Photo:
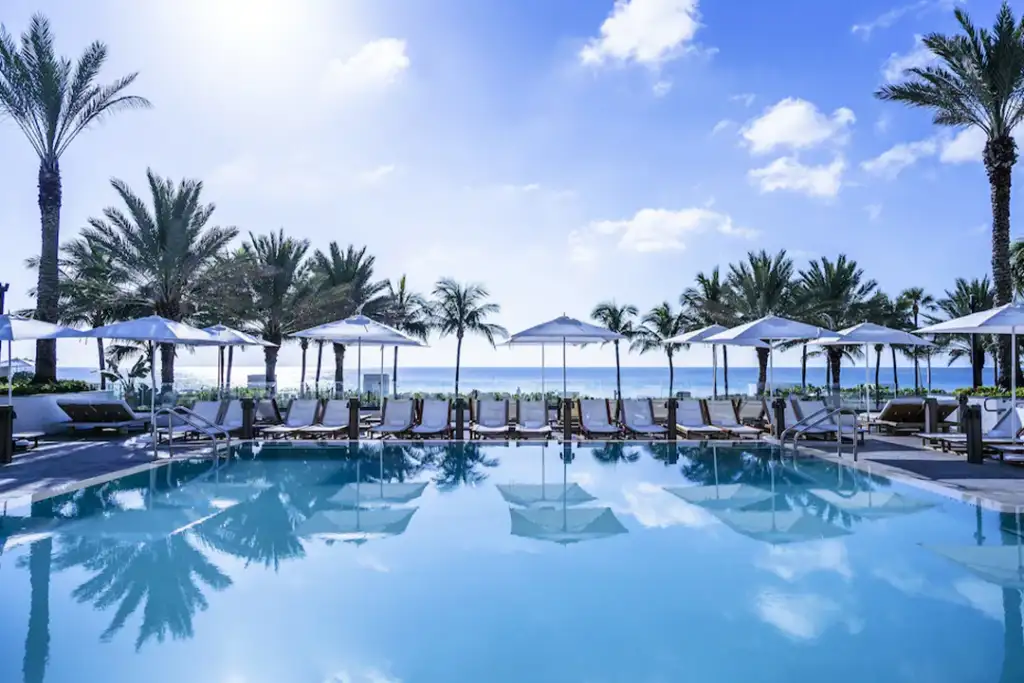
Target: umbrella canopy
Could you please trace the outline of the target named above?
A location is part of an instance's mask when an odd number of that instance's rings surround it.
[[[33,372],[35,368],[34,363],[26,359],[13,358],[12,360],[0,362],[0,376],[6,376],[10,373],[11,374],[22,372]]]
[[[427,485],[426,483],[371,483],[349,483],[344,485],[339,492],[328,498],[330,502],[347,507],[357,507],[365,505],[384,504],[401,504],[410,502],[421,496]]]
[[[678,487],[663,487],[667,492],[689,503],[711,510],[722,510],[739,509],[771,499],[776,494],[768,490],[746,484],[725,484],[721,485]]]
[[[1024,553],[1020,545],[987,546],[966,545],[962,546],[923,546],[961,565],[980,578],[1008,589],[1024,590]]]
[[[596,500],[577,483],[567,484],[551,483],[553,484],[521,484],[495,485],[506,502],[524,507],[553,507],[558,504],[576,505]]]
[[[919,334],[1009,334],[1024,332],[1024,303],[1012,303],[988,310],[945,321],[924,327],[916,331]]]
[[[374,539],[397,535],[404,532],[417,508],[384,508],[369,510],[357,509],[351,510],[329,510],[316,513],[298,527],[297,532],[300,536],[325,540],[351,542],[359,544]]]
[[[832,335],[819,338],[810,343],[822,345],[850,345],[873,344],[912,346],[934,346],[930,342],[909,332],[893,329],[872,323],[866,322],[839,331]]]
[[[769,511],[725,510],[717,512],[717,517],[736,532],[753,539],[775,545],[780,544],[811,541],[847,535],[851,532],[800,510]]]
[[[542,509],[526,509],[510,508],[511,531],[513,535],[555,542],[563,545],[613,536],[628,532],[609,507],[601,508]]]
[[[728,328],[716,324],[688,332],[665,340],[666,344],[680,344],[703,343],[714,345],[722,343],[708,339],[713,336],[728,331]],[[732,342],[728,345],[746,346],[764,348],[770,348],[769,345],[759,339],[750,339],[737,342]]]
[[[345,319],[324,324],[294,333],[289,336],[347,344],[360,344],[390,346],[425,346],[424,343],[397,330],[363,315],[357,315]]]
[[[933,504],[917,500],[893,491],[859,491],[849,495],[843,495],[832,489],[810,489],[809,493],[831,505],[857,516],[870,519],[876,519],[913,513],[932,508]]]
[[[759,319],[724,331],[707,337],[703,340],[705,343],[733,345],[738,343],[742,346],[744,342],[767,340],[771,341],[809,339],[815,339],[824,335],[827,331],[815,326],[776,316],[766,316]]]
[[[200,345],[214,346],[223,345],[216,337],[205,331],[180,322],[173,321],[157,316],[149,316],[132,320],[124,321],[82,332],[76,331],[72,334],[58,336],[75,336],[150,342],[165,344]]]
[[[510,336],[506,344],[510,346],[521,345],[559,344],[580,345],[625,339],[624,336],[606,328],[588,323],[564,315],[534,326]]]
[[[47,339],[60,337],[81,336],[82,332],[72,329],[33,319],[3,314],[0,318],[0,341],[13,341]]]
[[[235,329],[222,325],[215,325],[202,330],[206,332],[219,341],[221,345],[228,346],[256,346],[273,347],[278,345],[273,343]]]

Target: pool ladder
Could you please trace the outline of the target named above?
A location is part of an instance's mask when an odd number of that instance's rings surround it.
[[[805,429],[817,426],[823,422],[829,421],[836,426],[837,457],[841,459],[844,434],[844,426],[841,419],[832,419],[843,414],[843,408],[823,408],[784,429],[780,435],[780,449],[784,453],[787,436],[792,432],[794,453],[796,452],[796,439]],[[856,422],[852,429],[852,454],[855,462],[858,458],[858,435]]]
[[[223,437],[226,454],[230,454],[231,437],[230,432],[219,425],[203,417],[184,406],[158,408],[153,418],[154,424],[154,437],[156,437],[157,423],[158,418],[167,415],[167,436],[169,453],[173,452],[174,427],[178,426],[182,423],[191,427],[198,432],[210,437],[213,443],[213,452],[216,456],[218,452],[218,437]],[[175,424],[175,419],[179,421],[179,425]]]

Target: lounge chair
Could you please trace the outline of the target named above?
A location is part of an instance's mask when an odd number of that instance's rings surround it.
[[[290,404],[283,424],[266,428],[262,431],[263,435],[272,438],[284,437],[300,433],[316,424],[316,419],[319,406],[319,401],[312,399],[293,399]]]
[[[696,436],[704,439],[721,437],[727,435],[726,431],[715,426],[707,424],[704,418],[699,400],[693,399],[684,399],[678,401],[676,415],[677,430],[681,432],[685,437]]]
[[[621,402],[621,411],[622,425],[626,431],[636,435],[645,436],[663,437],[667,436],[668,429],[662,425],[656,424],[654,420],[653,403],[651,399],[626,399]]]
[[[874,428],[879,432],[883,432],[891,434],[919,432],[924,429],[925,421],[925,407],[924,398],[916,397],[901,397],[888,400],[878,414],[873,416],[869,413],[866,420],[861,421],[869,429]]]
[[[530,401],[517,401],[516,407],[517,419],[517,424],[514,431],[515,435],[522,438],[541,438],[546,439],[551,435],[552,431],[547,413],[546,400]]]
[[[421,402],[420,418],[419,423],[413,426],[408,430],[411,436],[424,437],[430,436],[441,437],[450,436],[452,431],[451,416],[451,400],[425,399]]]
[[[612,424],[610,420],[608,404],[607,400],[582,399],[577,401],[577,410],[580,416],[580,433],[586,438],[606,438],[619,435],[621,431],[617,425]]]
[[[337,436],[347,432],[350,422],[349,401],[341,399],[330,399],[325,402],[319,422],[309,427],[302,429],[299,433],[304,436],[311,436],[315,438]]]
[[[982,446],[995,450],[995,446],[1013,445],[1014,434],[1018,443],[1024,441],[1024,406],[1017,406],[1013,410],[1007,409],[1001,413],[992,427],[982,435]],[[962,451],[966,449],[966,434],[960,433],[918,433],[924,443],[938,441],[943,451]]]
[[[767,424],[762,401],[755,400],[751,401],[741,399],[737,405],[736,412],[740,424],[748,426],[763,427]]]
[[[383,415],[381,424],[369,428],[370,433],[385,436],[389,435],[395,436],[409,431],[413,423],[413,401],[406,399],[397,400],[385,398],[382,411]]]
[[[782,431],[787,430],[800,422],[800,416],[796,413],[792,399],[787,397],[784,401],[784,429],[780,430],[774,421],[774,415],[767,398],[762,398],[762,408],[773,435],[779,437]],[[834,426],[830,428],[819,425],[811,426],[802,425],[792,431],[795,437],[826,439],[835,438],[838,431]]]
[[[243,410],[241,401],[237,399],[233,399],[228,401],[226,406],[217,424],[226,431],[233,433],[241,431],[243,427]]]
[[[275,398],[257,400],[255,408],[255,420],[257,424],[268,425],[272,426],[277,425],[281,425],[283,421]]]
[[[68,429],[72,431],[83,430],[92,431],[109,429],[119,431],[132,429],[147,430],[150,424],[150,418],[137,416],[125,401],[106,399],[101,399],[94,401],[57,401],[58,407],[70,418],[70,422],[65,423]]]
[[[709,424],[726,432],[730,435],[738,438],[751,437],[758,439],[763,434],[762,430],[752,426],[742,424],[738,418],[735,404],[730,400],[707,400],[705,404]]]
[[[511,429],[509,422],[509,403],[507,399],[499,400],[477,400],[476,405],[476,420],[470,424],[470,438],[486,438],[490,437],[509,438]]]
[[[823,422],[819,422],[817,426],[836,435],[841,433],[843,437],[859,438],[860,443],[864,443],[866,428],[852,424],[844,424],[833,415]],[[806,419],[818,413],[824,414],[826,410],[830,411],[822,400],[796,400],[794,404],[797,415],[801,420]]]
[[[167,439],[180,438],[215,438],[226,434],[225,430],[218,426],[223,407],[222,401],[196,401],[191,408],[180,407],[175,409],[176,415],[168,415],[169,427],[166,422],[162,425],[163,419],[158,418],[157,423],[158,438],[162,437]]]

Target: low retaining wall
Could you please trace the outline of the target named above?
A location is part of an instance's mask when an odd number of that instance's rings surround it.
[[[57,434],[66,431],[62,424],[70,421],[66,414],[57,406],[57,401],[68,402],[115,398],[112,391],[90,391],[86,392],[59,394],[45,394],[13,397],[15,416],[13,428],[15,432],[42,432],[46,434]]]

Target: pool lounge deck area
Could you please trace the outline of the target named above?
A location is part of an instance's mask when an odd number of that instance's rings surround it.
[[[855,467],[890,478],[900,480],[959,499],[980,503],[989,508],[1006,510],[1024,506],[1024,467],[990,460],[980,465],[967,463],[965,457],[921,447],[918,438],[872,435],[858,448],[858,461],[854,462],[849,444],[844,444],[842,458],[837,458],[835,441],[800,441],[798,457],[814,457]],[[160,460],[153,461],[151,447],[146,443],[122,436],[98,436],[93,438],[42,441],[38,447],[16,454],[13,463],[0,467],[0,502],[27,497],[66,487],[74,487],[148,468],[175,458],[209,457],[212,451],[209,442],[176,443],[171,456],[162,445]],[[682,447],[699,445],[701,441],[676,441]],[[762,444],[771,443],[772,439],[765,439]],[[640,445],[644,441],[629,441]]]

